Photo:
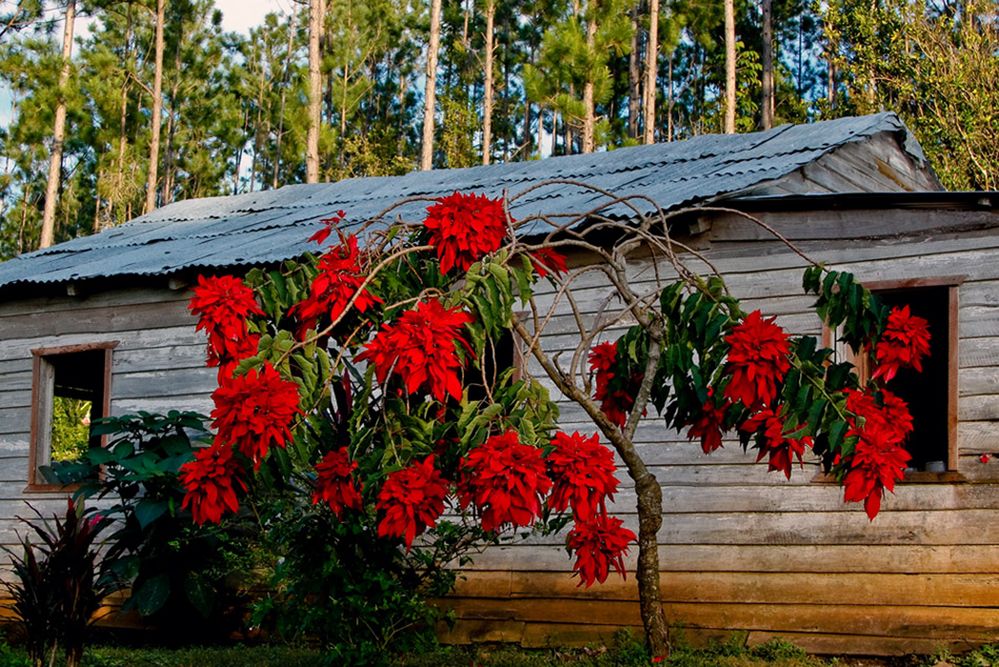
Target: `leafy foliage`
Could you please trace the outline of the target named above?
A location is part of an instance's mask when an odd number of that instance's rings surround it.
[[[106,519],[87,520],[82,508],[69,502],[64,520],[54,517],[54,526],[39,515],[37,524],[21,519],[41,542],[32,544],[29,534],[20,537],[21,553],[3,547],[11,557],[15,581],[3,581],[14,602],[13,608],[24,628],[29,657],[34,665],[50,664],[59,650],[66,651],[67,667],[77,667],[81,661],[87,629],[102,600],[114,588],[102,574],[104,562],[99,559],[95,542],[99,534],[110,522]]]
[[[106,543],[104,582],[116,588],[129,587],[130,594],[124,609],[132,609],[152,621],[191,636],[208,636],[238,626],[239,594],[226,579],[248,565],[245,530],[236,524],[225,531],[217,526],[197,527],[180,511],[183,492],[178,480],[179,468],[193,457],[194,448],[207,436],[204,417],[195,413],[171,411],[166,415],[146,413],[97,420],[91,428],[94,436],[109,435],[107,448],[91,447],[79,460],[53,463],[47,474],[66,484],[79,484],[73,496],[78,499],[111,500],[88,509],[88,516],[111,523],[111,533],[105,536]],[[238,616],[226,615],[236,607]]]

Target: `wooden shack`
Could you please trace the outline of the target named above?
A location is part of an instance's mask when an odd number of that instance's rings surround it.
[[[47,512],[61,508],[66,494],[41,480],[36,469],[51,457],[48,438],[54,397],[63,393],[91,397],[96,415],[177,409],[208,411],[216,374],[204,366],[204,340],[187,309],[188,287],[199,272],[237,271],[302,255],[318,219],[340,208],[358,220],[405,196],[438,197],[459,189],[496,195],[554,178],[563,180],[519,201],[512,214],[590,211],[595,194],[565,183],[579,180],[622,194],[644,193],[668,209],[713,205],[684,217],[676,232],[726,274],[732,293],[777,318],[790,332],[823,334],[800,288],[804,259],[732,211],[747,211],[772,226],[814,259],[851,271],[888,298],[918,303],[933,320],[936,365],[925,387],[925,433],[915,468],[872,524],[860,508],[842,504],[842,491],[810,463],[787,481],[732,445],[710,455],[649,419],[639,430],[642,452],[663,486],[662,581],[668,616],[693,639],[743,631],[752,643],[779,635],[817,652],[887,654],[965,647],[999,639],[999,284],[999,194],[942,192],[910,134],[892,113],[740,135],[703,137],[683,142],[523,163],[349,181],[174,203],[128,224],[0,263],[0,544],[14,542],[14,517],[28,514],[27,502]],[[571,564],[558,536],[511,542],[480,554],[448,601],[459,618],[450,641],[504,641],[540,646],[608,640],[617,629],[640,625],[634,580],[613,579],[584,591],[569,575]],[[550,350],[575,346],[571,335],[555,321],[542,342]],[[564,429],[591,429],[580,411],[565,403],[561,421]],[[591,316],[610,290],[595,280],[584,291]],[[633,494],[624,489],[613,511],[633,523]],[[633,281],[651,280],[652,264],[636,264]],[[418,218],[420,203],[401,213]]]

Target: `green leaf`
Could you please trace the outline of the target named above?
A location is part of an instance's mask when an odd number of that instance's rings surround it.
[[[204,582],[201,577],[195,576],[188,577],[184,584],[184,589],[186,596],[196,610],[205,618],[209,618],[214,606],[214,592],[211,587]]]
[[[169,597],[170,589],[168,574],[162,573],[145,580],[133,594],[136,607],[140,615],[147,617],[153,615],[163,607]]]
[[[145,499],[138,502],[135,507],[135,516],[141,528],[144,529],[157,519],[165,514],[168,508],[167,501],[154,501],[149,499]]]

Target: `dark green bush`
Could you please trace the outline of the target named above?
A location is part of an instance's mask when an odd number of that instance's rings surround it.
[[[180,467],[191,458],[198,444],[209,436],[205,424],[208,418],[195,413],[171,411],[166,415],[146,413],[96,420],[90,431],[96,436],[108,435],[107,447],[91,447],[79,460],[54,463],[43,472],[62,483],[79,485],[74,496],[79,499],[110,499],[111,505],[89,510],[91,515],[114,520],[114,531],[105,538],[108,583],[131,591],[123,609],[133,610],[180,641],[195,641],[229,634],[241,626],[246,600],[234,575],[250,571],[253,551],[246,546],[254,539],[252,526],[234,519],[224,526],[194,526],[188,513],[180,510],[184,492],[177,477]]]
[[[29,535],[20,536],[21,552],[3,548],[10,555],[15,579],[4,583],[14,602],[13,609],[22,625],[29,658],[34,665],[52,664],[59,651],[65,651],[67,667],[80,665],[88,627],[102,600],[111,591],[100,575],[101,565],[95,547],[96,537],[108,523],[107,519],[86,520],[82,508],[69,501],[64,520],[54,517],[54,525],[39,515],[35,523],[20,518],[41,541],[33,544]]]

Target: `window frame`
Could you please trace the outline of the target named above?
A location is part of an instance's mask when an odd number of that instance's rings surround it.
[[[38,466],[50,462],[52,413],[54,394],[54,365],[46,357],[104,350],[103,379],[102,416],[110,415],[113,350],[120,344],[118,340],[60,346],[32,348],[32,396],[27,485],[24,492],[57,492],[71,490],[71,486],[50,483],[39,479]],[[108,435],[101,435],[101,446],[106,446]]]
[[[948,349],[947,412],[946,416],[947,436],[947,469],[943,472],[916,471],[906,473],[903,482],[957,482],[965,480],[959,471],[959,457],[958,433],[959,415],[958,411],[959,393],[959,320],[960,288],[967,278],[966,274],[932,277],[901,279],[861,280],[861,284],[872,292],[939,287],[948,287]],[[822,344],[827,347],[833,347],[836,342],[832,331],[823,323],[822,334]],[[831,481],[831,476],[820,471],[814,481]]]

